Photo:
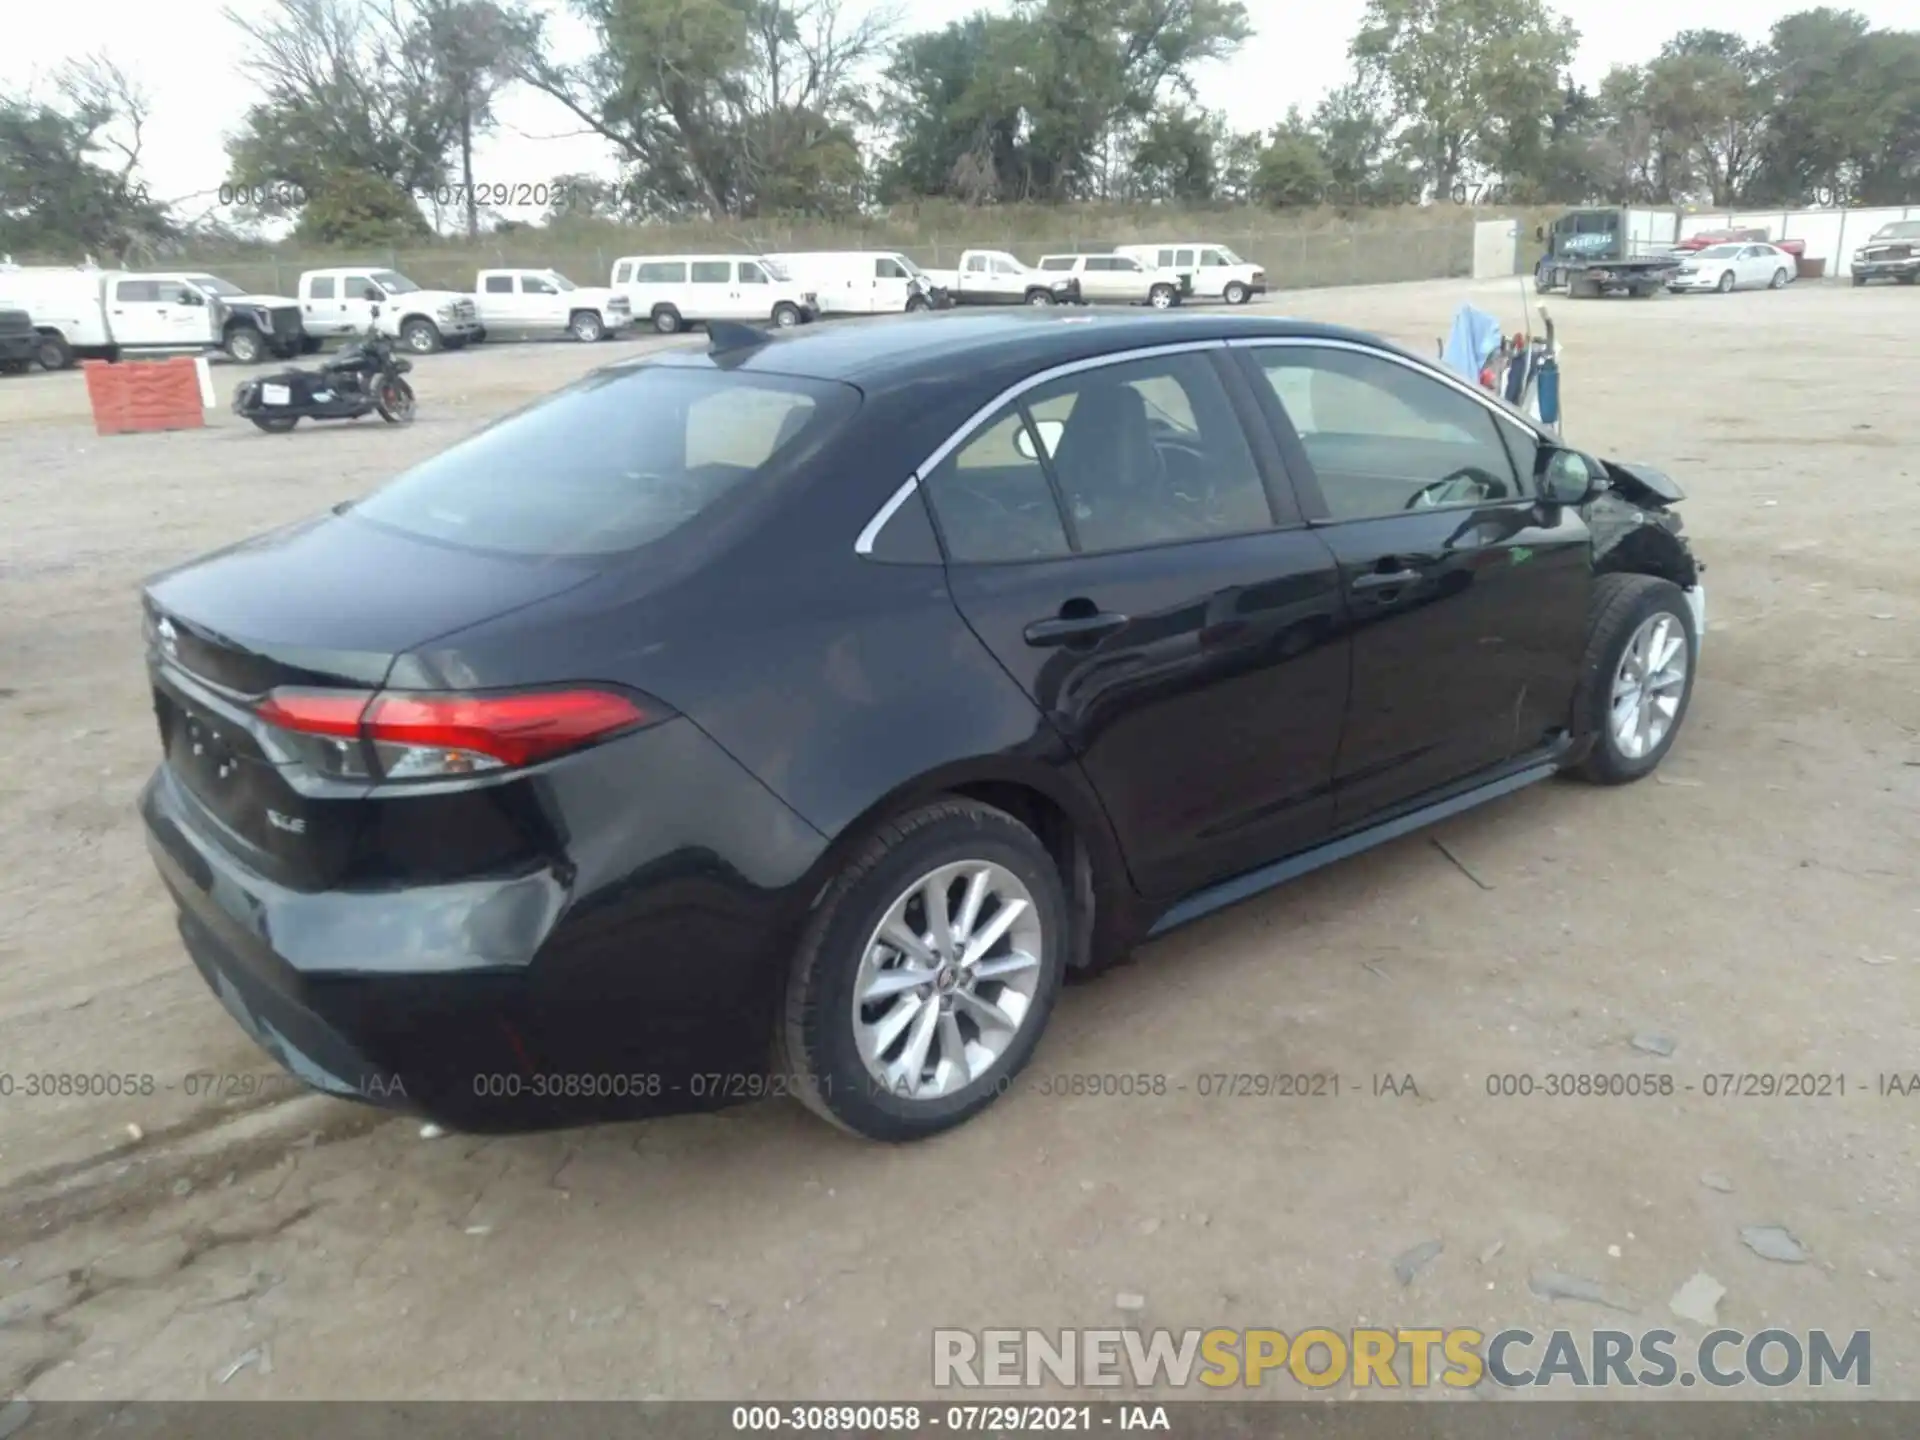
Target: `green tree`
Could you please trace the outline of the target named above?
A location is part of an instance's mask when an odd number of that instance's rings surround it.
[[[1392,117],[1403,125],[1402,144],[1424,183],[1442,197],[1452,192],[1475,163],[1502,174],[1506,166],[1528,164],[1538,158],[1541,133],[1578,40],[1577,30],[1540,0],[1369,0],[1361,28],[1349,49],[1362,78],[1378,86],[1392,107]]]
[[[1228,137],[1220,117],[1181,105],[1176,105],[1151,117],[1141,130],[1134,145],[1130,169],[1130,192],[1139,198],[1189,204],[1204,204],[1215,198],[1220,182],[1221,152]]]
[[[433,232],[413,199],[386,177],[351,167],[334,166],[323,171],[301,210],[293,234],[298,241],[319,245],[391,245],[428,236]]]
[[[1327,201],[1332,187],[1332,177],[1319,140],[1295,107],[1281,124],[1273,130],[1260,153],[1254,174],[1253,193],[1259,203],[1276,208],[1315,206]]]
[[[495,98],[511,82],[537,40],[540,28],[537,17],[495,0],[418,0],[412,43],[426,48],[428,73],[438,79],[443,104],[452,117],[466,227],[470,238],[479,231],[479,196],[472,173],[474,140],[493,127]]]
[[[331,188],[336,198],[360,194],[380,205],[370,221],[377,226],[391,219],[385,191],[368,188],[363,176],[374,176],[409,200],[446,182],[446,160],[459,129],[459,116],[416,11],[364,0],[278,0],[275,9],[256,19],[228,10],[227,18],[249,38],[249,69],[262,91],[228,145],[230,183],[264,192],[270,198],[252,209],[267,216],[298,211],[303,202]],[[351,172],[338,186],[328,184],[334,171]],[[327,226],[342,223],[334,208]]]
[[[1766,52],[1725,31],[1683,31],[1667,43],[1647,68],[1646,102],[1654,122],[1666,138],[1669,152],[1685,158],[1685,183],[1690,194],[1724,207],[1739,202],[1760,166],[1768,118]]]
[[[889,107],[895,143],[889,194],[916,183],[924,193],[961,194],[977,199],[1064,201],[1098,194],[1105,186],[1113,140],[1122,134],[1155,141],[1154,165],[1162,165],[1174,133],[1153,119],[1192,100],[1194,66],[1233,55],[1251,32],[1240,0],[1021,0],[1009,16],[979,14],[935,32],[911,37],[897,49],[888,73]]]
[[[520,73],[611,145],[627,170],[627,195],[645,214],[747,216],[789,206],[828,211],[849,209],[861,199],[864,170],[854,127],[872,118],[860,72],[879,55],[891,21],[882,13],[848,24],[836,0],[571,0],[571,8],[595,33],[595,51],[582,62],[562,63],[547,45],[536,46]]]
[[[68,66],[57,78],[55,100],[0,99],[0,251],[78,259],[86,255],[118,260],[152,250],[180,232],[167,207],[151,198],[139,174],[147,101],[139,86],[111,60],[97,56]]]

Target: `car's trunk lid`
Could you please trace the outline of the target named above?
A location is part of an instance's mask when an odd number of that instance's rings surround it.
[[[267,876],[300,888],[324,888],[348,869],[364,816],[367,781],[328,773],[312,762],[311,741],[302,744],[260,716],[260,706],[276,687],[372,692],[385,682],[397,656],[418,644],[585,584],[595,573],[585,565],[496,556],[397,534],[349,516],[331,516],[273,533],[157,577],[146,588],[144,601],[153,702],[167,769],[224,833],[231,848]]]

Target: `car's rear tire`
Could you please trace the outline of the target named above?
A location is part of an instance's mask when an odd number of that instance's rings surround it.
[[[1608,574],[1596,581],[1588,642],[1573,703],[1572,722],[1575,735],[1593,737],[1588,756],[1569,773],[1594,783],[1616,785],[1640,779],[1658,767],[1680,732],[1690,704],[1698,646],[1692,610],[1683,591],[1671,581],[1643,574]]]
[[[917,1141],[958,1125],[993,1103],[1027,1063],[1044,1029],[1062,982],[1069,941],[1064,891],[1052,857],[1031,831],[1003,811],[959,798],[935,802],[884,825],[854,854],[815,912],[795,956],[776,1042],[775,1077],[824,1118],[858,1136],[888,1142]],[[918,962],[882,935],[904,928],[922,953]],[[928,897],[944,902],[950,920],[941,926]],[[880,997],[856,1006],[856,991]]]
[[[1856,287],[1864,286],[1867,282],[1868,276],[1856,273],[1851,276],[1852,284]]]
[[[664,304],[655,307],[651,316],[653,325],[657,333],[665,335],[675,334],[682,330],[684,323],[680,314],[674,306]]]
[[[1223,298],[1226,304],[1233,306],[1241,305],[1246,303],[1250,293],[1247,287],[1238,282],[1230,282],[1226,287],[1223,293]]]
[[[1174,286],[1164,284],[1152,286],[1149,293],[1149,304],[1153,309],[1169,309],[1178,303],[1178,293]]]
[[[1788,271],[1784,268],[1779,268],[1774,273],[1770,282],[1770,288],[1776,290],[1785,287],[1791,278]]]
[[[1916,284],[1916,280],[1920,280],[1920,275],[1915,272],[1906,272],[1895,276],[1897,283],[1908,285]]]

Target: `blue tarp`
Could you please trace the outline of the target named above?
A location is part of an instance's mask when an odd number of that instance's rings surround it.
[[[1490,315],[1470,305],[1462,305],[1455,317],[1451,332],[1442,352],[1442,363],[1476,384],[1483,366],[1498,348],[1502,337],[1501,323]]]

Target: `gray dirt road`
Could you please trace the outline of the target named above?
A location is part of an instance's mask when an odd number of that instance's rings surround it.
[[[1068,995],[1027,1081],[977,1124],[913,1150],[860,1146],[782,1102],[712,1116],[527,1138],[421,1140],[414,1124],[288,1093],[183,960],[131,811],[157,750],[140,666],[135,584],[148,572],[333,503],[627,346],[494,347],[420,363],[421,421],[262,436],[221,412],[206,432],[102,441],[90,432],[76,375],[0,381],[0,748],[0,1068],[15,1078],[0,1113],[0,1388],[38,1397],[913,1397],[927,1392],[932,1327],[1433,1325],[1676,1328],[1667,1297],[1700,1269],[1724,1284],[1723,1325],[1873,1331],[1873,1394],[1920,1399],[1920,1100],[1876,1093],[1878,1077],[1920,1071],[1920,416],[1910,393],[1920,291],[1801,285],[1779,293],[1560,304],[1569,436],[1586,448],[1666,464],[1688,489],[1687,524],[1708,566],[1711,620],[1690,726],[1657,780],[1612,792],[1555,782],[1492,805],[1439,831],[1401,841],[1147,947],[1137,963]],[[1281,295],[1276,308],[1366,326],[1428,348],[1466,295],[1518,326],[1518,281]],[[1673,1075],[1672,1098],[1490,1098],[1489,1076],[1573,1071]],[[1338,1099],[1198,1098],[1195,1076],[1234,1071],[1339,1074]],[[1728,1072],[1845,1074],[1845,1096],[1705,1099],[1703,1076]],[[1042,1093],[1046,1076],[1160,1073],[1185,1092],[1106,1098]],[[152,1076],[150,1095],[26,1097],[26,1075]],[[1528,1276],[1549,1267],[1624,1291],[1630,1312],[1536,1297]],[[1811,1258],[1774,1264],[1742,1246],[1741,1226],[1785,1225]],[[1391,1260],[1434,1238],[1444,1250],[1405,1288]],[[1375,1075],[1412,1076],[1418,1095],[1374,1096]],[[270,1358],[218,1383],[227,1364],[260,1346]],[[1632,1046],[1651,1032],[1674,1041],[1667,1058]],[[208,1097],[190,1072],[239,1077]]]

